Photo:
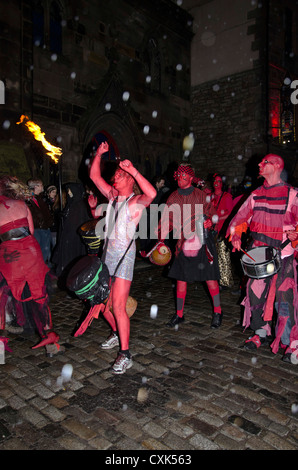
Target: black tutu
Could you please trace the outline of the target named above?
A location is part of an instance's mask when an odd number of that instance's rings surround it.
[[[189,283],[198,281],[199,282],[210,280],[219,280],[220,277],[217,254],[215,244],[212,238],[208,236],[207,243],[200,250],[197,256],[193,257],[186,257],[181,249],[180,253],[175,258],[169,271],[168,276],[171,278]],[[211,263],[208,258],[207,249],[213,258],[213,262]]]

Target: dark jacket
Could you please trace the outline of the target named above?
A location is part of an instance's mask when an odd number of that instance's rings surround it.
[[[52,226],[53,222],[53,216],[50,211],[42,196],[38,195],[31,198],[33,199],[26,202],[31,212],[35,229],[48,229]]]
[[[58,236],[58,240],[53,257],[53,261],[56,266],[56,273],[59,277],[65,269],[67,267],[78,258],[87,254],[87,248],[78,231],[82,224],[91,219],[87,202],[84,196],[84,187],[79,183],[70,183],[65,186],[67,190],[69,187],[74,197],[70,197],[67,193],[67,200],[65,208],[63,210]]]

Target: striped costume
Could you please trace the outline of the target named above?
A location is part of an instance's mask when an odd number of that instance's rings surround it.
[[[273,353],[277,353],[280,344],[289,353],[296,349],[298,344],[298,322],[297,309],[298,305],[297,290],[297,278],[296,263],[294,255],[296,248],[295,243],[289,244],[281,250],[281,267],[278,273],[264,279],[248,279],[246,296],[243,302],[245,309],[243,323],[245,327],[249,326],[254,330],[265,329],[268,335],[272,334],[269,323],[272,319],[274,306],[278,315],[275,334],[275,339],[271,345]],[[295,230],[298,223],[298,190],[283,182],[270,186],[265,182],[262,186],[252,192],[240,208],[237,214],[231,221],[228,232],[234,232],[240,236],[249,227],[253,241],[252,247],[263,246],[270,246],[278,249],[287,238],[286,230]]]

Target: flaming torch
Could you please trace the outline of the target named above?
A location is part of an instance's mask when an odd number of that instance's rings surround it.
[[[24,122],[29,131],[31,132],[36,140],[41,142],[43,146],[47,151],[46,153],[51,157],[55,164],[59,164],[60,162],[59,158],[62,154],[62,148],[54,146],[48,142],[45,138],[45,133],[41,131],[40,127],[32,121],[29,120],[28,116],[22,115],[19,122],[15,124],[20,124]],[[62,198],[61,175],[61,163],[59,169],[59,184],[60,200],[61,210],[62,208]]]

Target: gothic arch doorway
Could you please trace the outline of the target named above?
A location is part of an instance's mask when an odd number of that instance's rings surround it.
[[[109,152],[103,155],[102,162],[103,166],[102,170],[106,179],[111,179],[119,161],[128,158],[135,166],[141,163],[141,154],[139,150],[139,144],[135,135],[132,131],[126,120],[122,119],[117,115],[112,113],[108,113],[100,116],[91,124],[86,134],[83,144],[83,158],[80,166],[79,173],[80,179],[86,184],[90,184],[90,180],[88,174],[88,169],[94,154],[100,144],[106,140],[109,144]]]

